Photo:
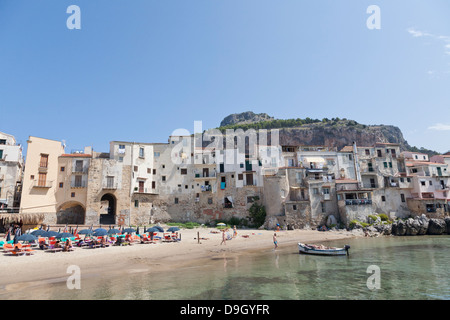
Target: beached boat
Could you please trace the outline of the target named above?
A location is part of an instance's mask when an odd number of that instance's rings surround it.
[[[322,245],[314,245],[308,244],[298,243],[299,253],[302,254],[306,254],[323,255],[328,256],[349,255],[348,251],[351,247],[349,245],[345,245],[344,248],[340,248],[326,247]]]

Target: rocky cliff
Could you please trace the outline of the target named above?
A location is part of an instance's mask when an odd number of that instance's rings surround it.
[[[221,127],[230,126],[228,125],[245,124],[250,124],[264,121],[268,121],[275,120],[273,119],[275,118],[270,116],[265,113],[256,114],[253,112],[249,111],[241,113],[229,115],[222,120],[220,124]]]
[[[337,148],[339,150],[345,146],[351,145],[354,140],[358,146],[372,146],[376,143],[398,143],[402,151],[409,150],[412,148],[404,138],[402,132],[398,127],[390,125],[364,125],[352,120],[335,118],[331,119],[299,119],[277,120],[266,114],[256,114],[252,112],[246,112],[239,114],[233,114],[226,117],[221,123],[220,130],[241,128],[245,130],[250,129],[279,129],[280,144],[285,145],[324,145]]]

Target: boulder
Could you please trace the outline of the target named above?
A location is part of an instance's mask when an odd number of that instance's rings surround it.
[[[446,224],[446,233],[449,234],[450,234],[450,217],[446,217],[444,220]]]
[[[265,226],[268,230],[275,230],[277,226],[278,222],[278,220],[277,218],[272,216],[273,217],[269,217],[266,219]]]
[[[370,216],[368,216],[367,221],[368,219],[368,223],[372,225],[376,225],[381,224],[381,218],[378,216],[376,216],[376,219],[374,219]]]
[[[330,228],[331,228],[336,226],[337,224],[337,220],[334,215],[330,215],[327,217],[326,226]]]
[[[425,216],[427,215],[422,214],[420,217],[416,217],[415,219],[418,223],[419,227],[418,231],[418,235],[425,235],[427,232],[429,223],[429,219]]]
[[[444,219],[440,219],[432,218],[429,221],[428,229],[427,233],[430,235],[440,235],[446,232],[446,227],[447,227],[446,223]]]
[[[419,230],[419,223],[414,219],[411,218],[407,219],[405,223],[406,227],[406,230],[405,235],[417,235]]]
[[[402,220],[396,220],[398,221],[394,221],[392,225],[392,233],[393,235],[402,236],[406,234],[407,226],[406,228],[406,223]]]

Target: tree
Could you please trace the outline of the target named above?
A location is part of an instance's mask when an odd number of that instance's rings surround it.
[[[257,196],[254,196],[253,199],[254,201],[252,205],[249,209],[249,216],[252,220],[256,227],[259,227],[264,224],[266,217],[266,210],[264,206],[258,203],[259,199],[261,199]]]

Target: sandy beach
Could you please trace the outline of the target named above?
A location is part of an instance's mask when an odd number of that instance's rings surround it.
[[[95,274],[110,275],[131,273],[147,271],[152,272],[165,271],[202,262],[206,259],[211,259],[224,254],[231,256],[236,254],[267,249],[275,247],[272,240],[274,231],[264,230],[238,230],[237,237],[221,245],[222,237],[221,233],[210,233],[218,230],[214,228],[197,228],[193,229],[181,229],[182,241],[174,243],[141,244],[134,244],[130,246],[112,246],[107,248],[87,249],[76,247],[74,251],[52,253],[36,249],[33,256],[8,256],[3,253],[0,257],[0,267],[2,271],[0,275],[0,291],[16,291],[28,286],[55,281],[65,281],[68,277],[67,268],[72,265],[78,266],[82,273],[82,278],[91,276]],[[312,243],[318,243],[356,237],[352,233],[345,231],[335,231],[321,232],[313,230],[291,230],[277,232],[278,246],[282,248],[299,242]],[[200,235],[200,244],[196,238],[198,231]]]

